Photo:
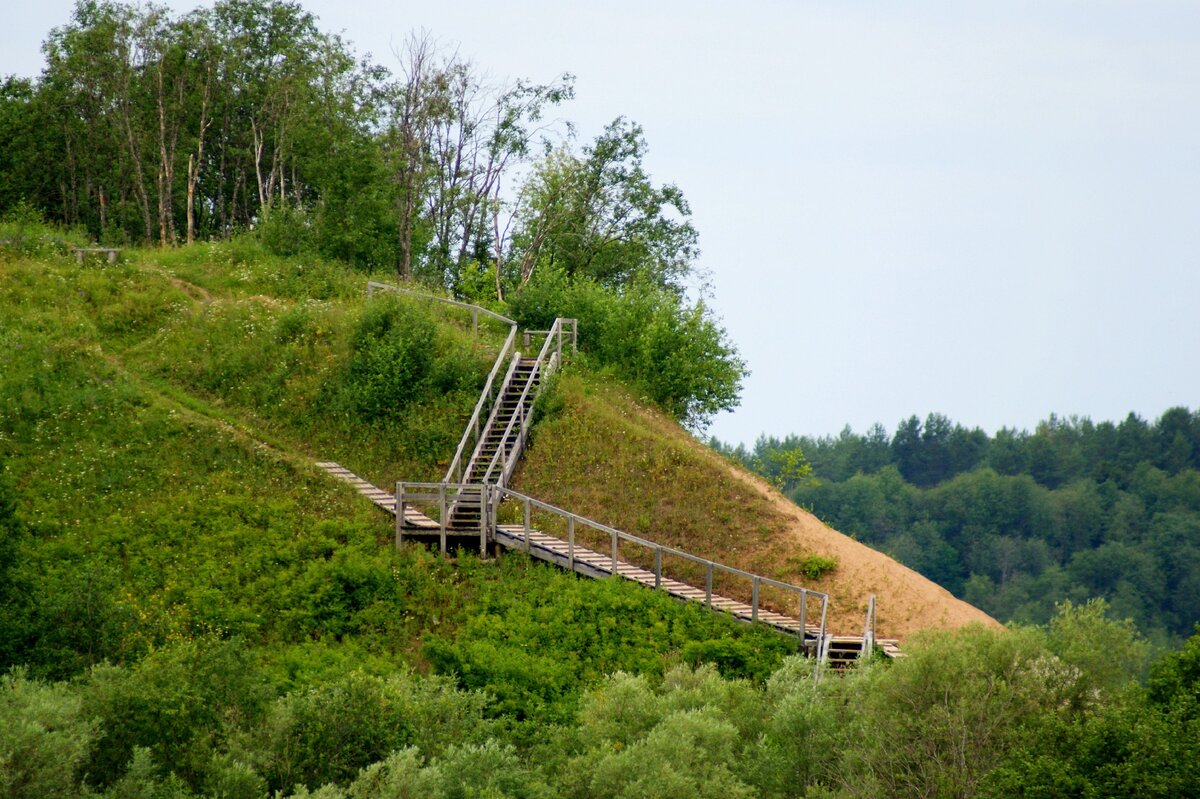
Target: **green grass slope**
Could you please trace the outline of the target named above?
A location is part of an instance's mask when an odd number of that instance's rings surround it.
[[[726,674],[765,678],[795,643],[627,584],[586,581],[517,557],[491,561],[442,558],[418,546],[392,548],[390,519],[311,463],[334,458],[377,482],[440,477],[494,355],[494,337],[473,338],[468,322],[395,299],[363,300],[364,279],[334,267],[268,259],[247,244],[131,254],[118,266],[78,265],[64,256],[0,252],[0,505],[16,513],[0,520],[0,673],[15,665],[40,679],[70,679],[98,724],[79,770],[100,790],[113,786],[146,757],[150,774],[174,773],[196,792],[245,766],[272,791],[342,780],[411,742],[432,758],[452,741],[527,740],[528,731],[572,720],[586,688],[613,671],[661,675],[677,662],[716,662]],[[434,718],[423,728],[374,729],[363,721],[390,708],[394,689]],[[305,743],[313,717],[359,701],[348,727],[317,727],[332,740]],[[340,755],[300,765],[289,759],[297,748]],[[445,690],[457,711],[437,710]]]

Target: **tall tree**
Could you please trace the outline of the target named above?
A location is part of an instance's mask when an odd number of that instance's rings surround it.
[[[516,280],[526,283],[538,264],[561,270],[571,278],[584,277],[610,287],[629,285],[638,279],[676,291],[681,290],[698,254],[697,233],[690,220],[690,209],[679,188],[671,184],[655,187],[643,166],[647,145],[641,126],[618,117],[578,156],[565,149],[550,152],[538,166],[525,199],[513,248],[521,266]]]
[[[385,134],[395,187],[400,253],[396,269],[402,278],[409,278],[418,270],[427,278],[455,288],[461,274],[474,261],[503,260],[505,181],[528,156],[532,143],[544,129],[541,123],[545,110],[573,96],[573,77],[565,74],[547,85],[520,81],[508,84],[491,85],[473,64],[454,55],[442,56],[429,36],[411,36],[398,56],[404,73],[392,87],[391,113]]]

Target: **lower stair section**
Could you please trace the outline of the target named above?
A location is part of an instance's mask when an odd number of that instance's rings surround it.
[[[522,525],[497,525],[483,532],[477,520],[472,528],[466,525],[444,528],[436,521],[410,507],[405,507],[403,520],[396,526],[404,538],[432,542],[440,540],[445,548],[447,535],[462,539],[464,543],[480,541],[482,537],[500,547],[521,552],[591,578],[603,579],[614,575],[666,593],[683,601],[699,603],[747,622],[759,622],[798,638],[804,651],[835,667],[847,665],[862,658],[863,636],[831,636],[819,625],[806,622],[802,633],[800,619],[750,605],[661,575],[636,565]],[[395,516],[397,504],[395,497],[363,480],[336,463],[321,462],[318,467],[353,486],[378,507]],[[886,656],[894,658],[903,656],[896,641],[891,639],[875,639],[875,649]]]
[[[534,557],[593,578],[604,578],[615,575],[651,588],[656,588],[685,601],[701,603],[745,621],[758,621],[788,634],[798,635],[800,623],[798,619],[762,609],[757,610],[746,604],[666,577],[658,578],[655,573],[635,565],[577,545],[573,547],[567,542],[536,530],[530,530],[527,540],[522,525],[499,525],[496,530],[494,541],[505,548],[524,552]],[[806,624],[804,645],[815,650],[821,631],[819,626]]]

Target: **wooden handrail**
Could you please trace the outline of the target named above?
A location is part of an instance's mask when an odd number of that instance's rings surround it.
[[[466,475],[462,460],[473,436],[477,447],[484,428],[480,429],[480,418],[488,402],[496,400],[492,393],[497,374],[514,346],[518,327],[516,321],[480,306],[376,281],[368,281],[366,289],[369,296],[376,291],[389,291],[446,304],[467,310],[472,314],[473,331],[477,333],[480,315],[510,325],[510,330],[497,356],[448,468],[443,479],[449,483],[456,483]]]
[[[563,328],[567,323],[576,326],[576,320],[558,318],[548,333],[534,362],[533,368],[516,405],[516,411],[508,422],[500,439],[500,444],[489,463],[481,478],[483,483],[491,483],[493,474],[499,465],[500,472],[495,482],[506,486],[515,468],[520,451],[527,437],[532,415],[526,411],[534,381],[539,381],[535,399],[542,387],[542,378],[549,376],[561,363]],[[515,444],[512,448],[513,457],[508,456],[505,445],[512,434],[519,417],[520,423]],[[557,341],[554,354],[550,356],[550,344]]]
[[[829,595],[817,591],[752,573],[708,559],[622,531],[539,500],[506,487],[496,487],[505,495],[539,509],[556,515],[573,519],[576,524],[582,524],[605,534],[618,536],[620,540],[654,549],[662,550],[666,554],[683,558],[701,565],[711,565],[715,570],[749,579],[758,579],[762,584],[786,590],[803,591],[814,597],[823,598]]]
[[[472,415],[465,429],[444,479],[448,482],[457,482],[465,475],[465,468],[460,462],[473,432],[477,450],[482,432],[488,426],[480,427],[480,419],[484,407],[489,401],[494,403],[507,385],[508,375],[494,397],[492,391],[496,376],[513,347],[517,331],[515,323],[509,333],[493,365]],[[491,419],[491,410],[487,419]],[[516,358],[513,362],[515,369]]]
[[[609,535],[612,542],[612,573],[617,574],[618,554],[618,542],[623,541],[647,547],[655,553],[655,589],[662,586],[662,558],[664,554],[676,556],[705,566],[706,579],[705,583],[706,605],[712,607],[714,572],[721,572],[749,579],[752,585],[751,620],[758,620],[761,585],[766,585],[797,593],[800,601],[798,635],[803,642],[807,627],[807,606],[809,598],[817,598],[821,603],[821,620],[817,642],[824,642],[827,630],[828,594],[755,574],[639,537],[616,529],[500,485],[487,486],[488,496],[485,506],[490,509],[486,514],[493,520],[489,526],[489,534],[494,537],[497,529],[494,519],[496,510],[506,498],[521,502],[523,509],[524,550],[529,551],[531,544],[531,509],[537,509],[567,519],[568,539],[568,560],[573,568],[576,527],[581,524]]]
[[[483,315],[514,327],[518,324],[513,320],[480,306],[434,295],[403,288],[389,284],[368,280],[367,287],[368,296],[377,290],[391,291],[406,294],[455,306],[471,311],[477,329],[478,316]]]

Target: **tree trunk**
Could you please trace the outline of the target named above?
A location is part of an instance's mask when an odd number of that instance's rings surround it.
[[[194,196],[196,183],[194,163],[194,156],[189,153],[188,160],[188,170],[186,218],[186,244],[190,245],[194,243],[194,232],[195,228],[194,209]]]

